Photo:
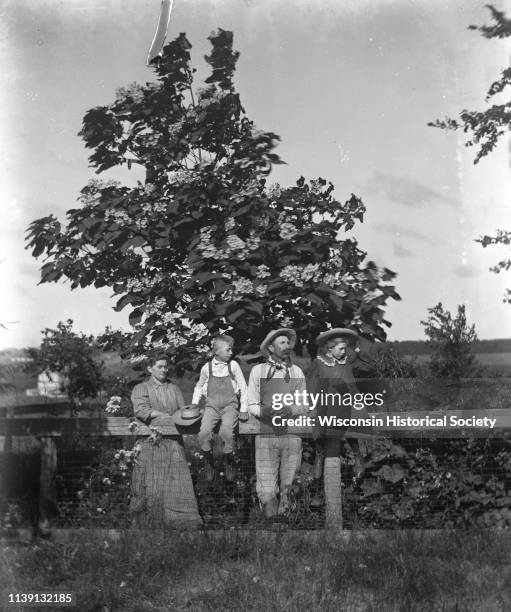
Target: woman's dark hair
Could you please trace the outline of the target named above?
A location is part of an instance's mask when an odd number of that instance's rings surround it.
[[[146,361],[146,367],[151,367],[155,365],[155,363],[161,360],[165,360],[169,366],[170,362],[170,359],[168,355],[164,353],[154,353],[156,354],[151,354],[147,356]]]

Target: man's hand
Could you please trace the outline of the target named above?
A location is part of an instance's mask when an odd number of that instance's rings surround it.
[[[239,421],[244,422],[248,421],[249,417],[249,413],[247,412],[240,412],[239,415]]]
[[[151,413],[151,419],[153,419],[159,417],[167,417],[172,416],[167,413],[161,411],[153,410]]]

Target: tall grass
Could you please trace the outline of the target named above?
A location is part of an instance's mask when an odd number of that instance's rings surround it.
[[[353,534],[349,539],[324,534],[252,533],[226,532],[218,536],[169,532],[161,534],[147,533],[126,534],[116,541],[85,532],[60,544],[45,541],[28,547],[4,546],[0,567],[0,591],[60,589],[76,591],[78,610],[85,612],[94,610],[135,612],[179,610],[208,611],[351,611],[502,611],[511,609],[511,535],[505,532],[470,533],[461,531],[434,534],[397,532],[360,536]]]

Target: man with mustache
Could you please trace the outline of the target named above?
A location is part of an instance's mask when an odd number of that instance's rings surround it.
[[[306,414],[308,410],[306,405],[291,405],[279,410],[273,408],[273,396],[284,394],[299,392],[301,397],[305,397],[305,378],[301,369],[290,361],[291,352],[296,340],[296,333],[288,327],[270,331],[260,346],[260,351],[267,361],[253,367],[250,374],[248,386],[248,411],[260,420],[260,434],[255,437],[256,487],[258,496],[266,518],[272,519],[279,515],[285,514],[289,506],[289,491],[301,463],[302,444],[300,436],[288,432],[288,428],[274,425],[272,419],[276,414],[285,417]],[[280,491],[280,501],[278,497]]]

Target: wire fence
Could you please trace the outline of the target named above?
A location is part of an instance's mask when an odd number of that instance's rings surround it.
[[[511,443],[508,436],[497,438],[412,438],[360,440],[348,438],[331,457],[310,437],[302,437],[300,455],[290,484],[285,488],[286,504],[276,512],[280,523],[294,529],[319,529],[324,527],[329,505],[341,502],[343,527],[349,529],[384,528],[504,527],[511,525]],[[71,436],[58,438],[54,504],[48,510],[56,527],[95,528],[128,528],[134,525],[132,478],[134,468],[140,460],[132,437]],[[226,529],[241,527],[257,529],[269,527],[260,488],[261,472],[271,467],[260,460],[256,466],[256,437],[251,435],[239,436],[230,475],[221,452],[214,451],[214,473],[208,477],[204,455],[200,449],[195,435],[184,436],[187,463],[200,516],[205,528]],[[38,508],[40,459],[36,452],[2,452],[1,524],[3,531],[29,524],[36,519]],[[277,481],[285,482],[283,462],[278,458]],[[152,476],[157,491],[160,475],[154,472]],[[275,499],[282,500],[282,487]],[[340,501],[331,498],[340,495]]]

